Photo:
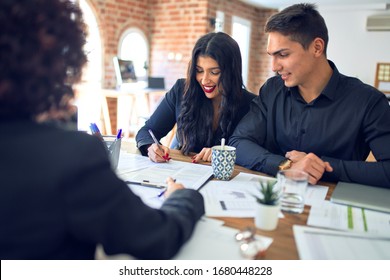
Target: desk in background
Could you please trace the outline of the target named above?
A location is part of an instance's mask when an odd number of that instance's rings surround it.
[[[139,118],[147,119],[154,110],[155,108],[154,104],[158,103],[161,98],[165,95],[166,90],[156,89],[142,88],[144,89],[135,89],[131,91],[124,90],[106,89],[101,89],[102,103],[102,111],[104,123],[104,130],[106,134],[116,134],[117,129],[121,128],[125,137],[129,137],[131,133],[136,131],[131,131],[132,127],[136,130],[138,130],[138,126]],[[110,108],[108,98],[116,99],[116,113],[110,112]],[[116,121],[112,121],[112,116],[116,117]]]

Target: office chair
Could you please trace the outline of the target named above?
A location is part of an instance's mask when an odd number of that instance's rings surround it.
[[[148,79],[148,88],[153,89],[165,89],[165,78],[163,77],[153,77],[149,76]]]

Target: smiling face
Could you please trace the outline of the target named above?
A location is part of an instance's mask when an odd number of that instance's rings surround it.
[[[272,58],[272,71],[273,71],[280,75],[287,87],[302,86],[316,79],[316,54],[313,45],[311,43],[306,51],[300,43],[290,40],[289,37],[277,32],[269,32],[267,52]]]
[[[215,60],[210,57],[206,56],[198,56],[196,63],[196,79],[200,85],[207,98],[211,99],[215,99],[215,98],[219,99],[221,96],[218,86],[219,79],[221,75],[221,71],[218,64]]]

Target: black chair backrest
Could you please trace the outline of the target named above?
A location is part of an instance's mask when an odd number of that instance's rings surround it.
[[[157,89],[165,89],[165,78],[163,77],[148,77],[148,88]]]

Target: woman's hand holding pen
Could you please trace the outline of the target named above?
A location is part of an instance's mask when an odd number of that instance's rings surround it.
[[[148,131],[154,142],[148,149],[148,155],[151,160],[155,162],[167,162],[171,159],[169,156],[169,148],[162,145],[161,145],[151,129],[148,130]]]
[[[192,162],[195,163],[196,163],[202,160],[202,161],[211,162],[212,150],[211,148],[203,148],[199,153],[192,157]]]
[[[148,151],[148,157],[154,162],[159,162],[157,163],[164,162],[168,162],[171,158],[169,157],[170,151],[170,149],[169,148],[162,145],[153,143],[153,144],[149,146]]]

